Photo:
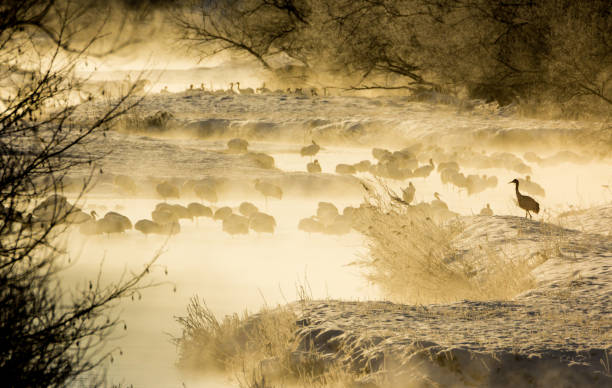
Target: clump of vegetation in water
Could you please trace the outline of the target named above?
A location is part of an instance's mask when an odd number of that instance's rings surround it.
[[[356,264],[365,269],[367,279],[381,288],[384,293],[393,300],[406,303],[430,303],[451,302],[465,299],[472,300],[507,300],[534,286],[534,280],[530,273],[536,263],[531,260],[507,260],[499,252],[479,246],[472,247],[466,252],[465,248],[459,248],[456,240],[465,228],[464,223],[458,220],[438,221],[434,210],[421,206],[408,206],[391,202],[382,194],[369,190],[369,205],[362,207],[357,218],[358,230],[365,236],[369,251]]]

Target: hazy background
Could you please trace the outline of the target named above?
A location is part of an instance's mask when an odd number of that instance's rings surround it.
[[[414,203],[431,203],[437,191],[450,210],[461,216],[477,215],[489,203],[496,215],[525,215],[516,205],[511,179],[529,176],[547,192],[534,195],[543,209],[536,220],[561,222],[562,215],[611,202],[612,20],[609,1],[515,1],[510,4],[484,0],[451,1],[407,0],[276,0],[70,1],[24,4],[24,15],[48,27],[48,36],[61,33],[59,11],[66,5],[76,17],[67,27],[69,47],[57,56],[32,49],[46,35],[42,31],[29,37],[30,45],[3,47],[0,85],[4,108],[31,76],[14,70],[25,67],[40,76],[47,65],[75,78],[65,82],[68,97],[47,100],[51,111],[62,103],[75,107],[73,123],[88,123],[129,90],[138,104],[81,148],[71,150],[67,158],[101,157],[96,163],[71,169],[64,179],[75,187],[94,170],[94,186],[81,198],[78,190],[66,190],[65,195],[88,212],[117,211],[135,221],[151,218],[151,211],[164,200],[154,188],[164,180],[180,187],[181,197],[168,202],[184,205],[201,200],[184,188],[190,180],[221,179],[219,202],[206,205],[236,207],[248,200],[276,219],[276,233],[232,236],[222,231],[221,222],[204,217],[197,222],[180,220],[181,232],[175,236],[144,235],[135,230],[113,235],[83,236],[76,227],[67,234],[69,253],[77,261],[61,276],[64,283],[85,286],[101,267],[104,282],[140,268],[162,249],[151,280],[163,283],[116,307],[128,330],[119,329],[105,350],[113,350],[114,362],[107,363],[109,382],[145,387],[229,385],[225,377],[194,377],[183,374],[174,366],[178,356],[170,338],[181,334],[174,317],[183,315],[190,298],[198,294],[218,316],[294,301],[302,290],[316,299],[372,300],[394,298],[366,281],[363,269],[351,264],[368,254],[368,243],[355,229],[343,235],[309,234],[297,229],[299,220],[315,215],[319,201],[333,202],[341,212],[347,206],[360,206],[366,194],[360,182],[383,183],[398,193],[411,182],[417,187]],[[393,179],[368,172],[337,174],[337,164],[379,163],[371,151],[375,147],[396,151],[409,147],[419,167],[457,160],[464,174],[495,176],[497,184],[475,194],[441,181],[439,170],[421,178]],[[263,168],[246,156],[227,153],[227,140],[238,137],[249,140],[249,150],[273,156],[275,168]],[[282,200],[265,199],[254,188],[255,177],[276,183],[285,191]],[[314,158],[301,156],[299,151],[314,140],[322,146],[316,157],[322,165],[322,173],[306,174],[306,164]],[[120,175],[134,180],[137,190],[127,194],[116,182]],[[38,12],[50,3],[52,11],[37,19]]]

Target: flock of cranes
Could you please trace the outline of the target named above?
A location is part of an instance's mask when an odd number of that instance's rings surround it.
[[[94,209],[88,214],[69,202],[65,196],[56,194],[49,197],[42,202],[25,218],[21,213],[18,219],[14,214],[12,218],[15,222],[30,226],[38,224],[41,231],[48,226],[65,224],[77,225],[81,234],[89,236],[118,234],[134,229],[146,235],[174,235],[180,233],[181,229],[180,220],[189,220],[195,223],[201,218],[208,218],[222,222],[222,230],[232,235],[239,234],[247,234],[251,230],[257,233],[274,233],[276,225],[274,217],[261,211],[253,204],[249,202],[241,203],[236,214],[231,207],[222,207],[213,212],[211,208],[195,201],[186,206],[164,202],[158,203],[151,213],[151,219],[140,219],[133,225],[130,219],[126,216],[114,211],[107,212],[103,217],[99,218],[97,213]],[[167,196],[166,188],[171,184],[165,182],[157,186],[161,195]]]
[[[169,181],[161,181],[154,189],[164,202],[158,203],[151,212],[151,218],[138,220],[133,226],[130,218],[111,210],[101,217],[94,211],[87,213],[69,203],[65,196],[55,194],[45,199],[29,215],[20,215],[23,224],[44,226],[47,220],[58,219],[67,224],[78,224],[80,232],[85,235],[108,235],[134,229],[146,235],[174,235],[181,232],[180,220],[189,220],[197,224],[199,219],[208,218],[222,223],[222,230],[231,235],[247,234],[251,231],[258,233],[274,233],[277,226],[274,216],[259,210],[257,206],[249,202],[242,202],[236,210],[226,206],[214,208],[220,197],[217,191],[218,180],[187,181],[182,189],[189,188],[201,202],[207,202],[209,206],[195,201],[187,205],[171,204],[166,201],[181,198],[181,189]],[[385,172],[415,179],[428,177],[437,167],[442,183],[448,183],[461,178],[459,162],[449,161],[435,164],[433,158],[429,158],[428,163],[420,165],[413,150],[407,149],[393,152],[375,147],[371,153],[378,162],[362,161],[355,164],[338,164],[335,171],[340,174],[351,174],[367,171],[376,176],[384,176]],[[298,221],[298,229],[310,233],[321,233],[337,235],[348,233],[354,226],[354,219],[360,208],[346,207],[342,213],[331,202],[319,202],[315,215]],[[414,203],[417,189],[411,180],[406,187],[401,189],[401,197],[389,192],[392,200],[408,207],[413,207],[442,220],[458,216],[450,210],[436,191],[431,202]],[[540,209],[537,201],[519,191],[519,185],[529,192],[541,196],[546,195],[543,189],[528,176],[524,179],[515,179],[508,183],[514,184],[518,206],[526,212],[525,217],[532,218],[532,212],[538,214]],[[263,196],[267,210],[269,199],[283,200],[283,189],[270,181],[258,178],[252,181],[253,189]],[[321,173],[322,169],[317,159],[312,160],[322,148],[315,142],[300,149],[300,155],[311,159],[305,169],[311,174]],[[135,193],[137,184],[130,178],[125,176],[117,176],[113,182],[125,192]],[[247,153],[249,144],[245,139],[229,140],[227,153]],[[478,214],[492,217],[493,211],[488,203]],[[487,182],[492,178],[496,177],[485,177],[483,181]],[[365,190],[370,189],[364,184]]]
[[[438,171],[442,183],[464,191],[470,196],[498,186],[498,179],[494,176],[471,174],[464,174],[456,161],[447,161],[435,164],[433,158],[429,158],[428,163],[420,164],[414,151],[408,148],[393,152],[379,148],[373,148],[372,155],[378,161],[374,164],[369,160],[365,160],[352,164],[340,163],[335,166],[335,172],[339,174],[350,175],[367,172],[376,177],[401,181],[408,179],[428,178],[433,171]],[[313,140],[310,145],[302,147],[300,151],[300,156],[312,158],[306,166],[306,171],[310,173],[322,173],[322,167],[318,159],[311,160],[320,150],[320,146]],[[525,191],[532,195],[545,196],[545,190],[527,175],[524,179],[519,179],[520,183]],[[508,160],[507,155],[498,155],[488,159],[479,154],[479,163],[485,166],[495,166],[502,160]],[[523,170],[522,164],[510,159],[513,164],[513,168]]]
[[[319,96],[319,90],[315,87],[303,88],[303,87],[291,89],[292,88],[271,90],[266,87],[265,82],[264,82],[261,87],[254,89],[250,87],[244,88],[240,88],[240,81],[228,83],[229,88],[225,89],[215,89],[211,81],[208,88],[203,81],[198,88],[195,84],[190,84],[188,89],[184,92],[189,93],[199,93],[213,95],[260,95],[264,94],[285,95],[291,94],[301,96],[308,96],[315,97]],[[169,94],[170,92],[168,86],[164,86],[160,91],[161,94]],[[323,88],[323,94],[327,96],[327,88]]]

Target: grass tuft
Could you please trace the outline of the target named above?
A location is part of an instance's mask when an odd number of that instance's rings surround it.
[[[298,351],[298,334],[300,324],[293,309],[301,306],[300,302],[272,309],[264,308],[256,314],[243,313],[241,317],[236,313],[218,320],[205,303],[194,296],[187,308],[187,315],[175,318],[183,328],[181,337],[172,339],[178,348],[179,356],[178,367],[185,371],[193,373],[221,372],[234,376],[240,387],[257,388],[292,385],[308,387],[325,387],[346,386],[345,383],[354,381],[357,377],[335,363],[331,362],[315,349]]]
[[[362,206],[358,221],[358,228],[365,237],[368,245],[368,254],[355,263],[364,269],[368,280],[379,287],[386,296],[395,302],[420,304],[452,302],[462,300],[507,300],[533,287],[535,283],[530,271],[538,264],[529,259],[520,260],[505,258],[502,253],[482,246],[471,247],[470,249],[460,248],[457,240],[466,225],[458,219],[441,221],[432,208],[409,206],[389,202],[380,194],[370,189],[367,206]]]

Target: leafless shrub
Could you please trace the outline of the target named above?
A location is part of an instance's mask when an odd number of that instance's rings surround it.
[[[282,53],[298,54],[295,48],[299,42],[300,29],[308,23],[306,19],[309,12],[307,1],[298,0],[242,0],[222,3],[195,1],[186,1],[184,7],[173,14],[173,19],[181,31],[181,38],[190,46],[197,49],[201,56],[213,55],[226,51],[244,54],[256,59],[265,69],[270,69],[269,58]]]
[[[99,275],[82,288],[73,289],[62,284],[61,278],[71,259],[61,238],[70,225],[71,218],[78,208],[64,200],[61,194],[68,173],[76,167],[89,167],[90,177],[83,180],[81,195],[88,186],[95,171],[96,158],[87,154],[84,147],[137,102],[127,94],[110,102],[105,112],[85,118],[76,114],[82,107],[78,93],[82,81],[74,76],[75,66],[89,55],[110,53],[130,42],[120,40],[100,51],[94,53],[94,48],[104,31],[107,20],[100,20],[100,13],[106,9],[95,2],[30,0],[3,2],[0,8],[0,79],[3,93],[0,103],[0,371],[5,386],[68,386],[85,375],[96,385],[102,377],[98,368],[105,360],[112,359],[112,353],[103,348],[110,333],[122,324],[112,309],[120,299],[132,296],[145,286],[142,281],[153,265],[155,258],[139,272],[126,274],[115,283],[102,283]],[[48,200],[43,218],[36,213],[35,208],[45,196]]]

